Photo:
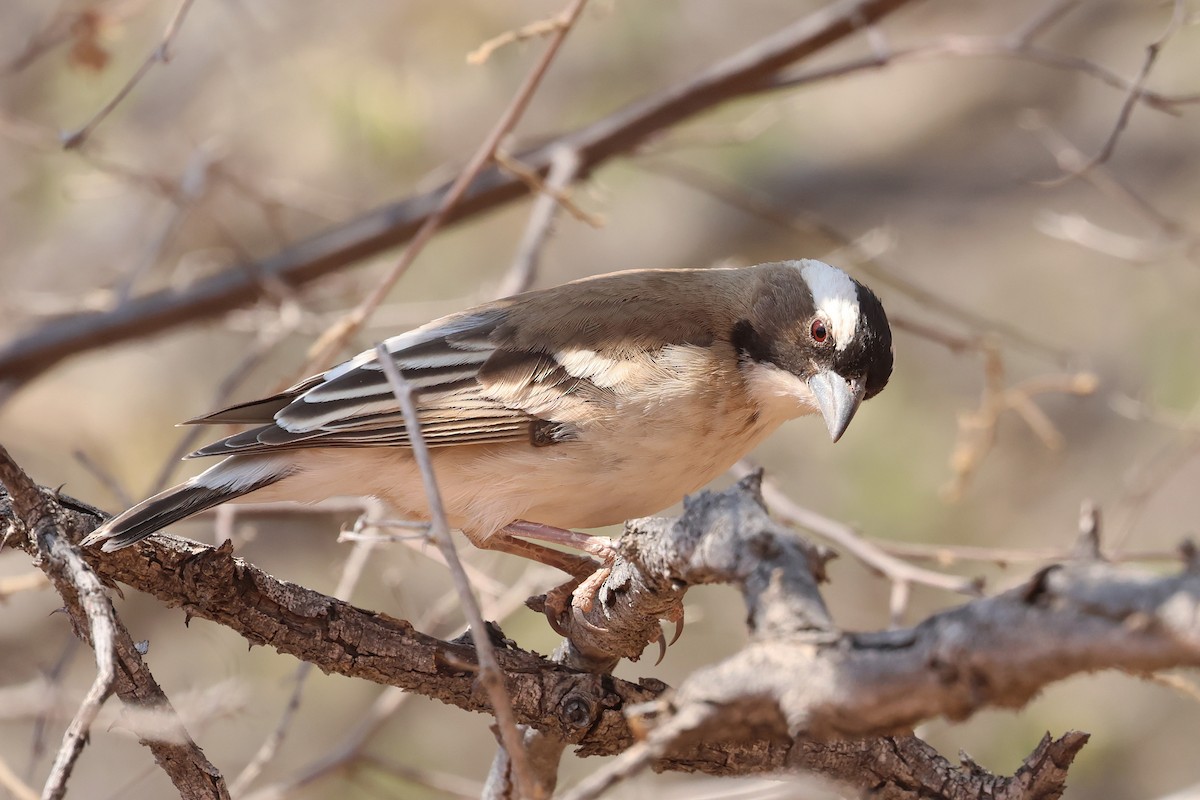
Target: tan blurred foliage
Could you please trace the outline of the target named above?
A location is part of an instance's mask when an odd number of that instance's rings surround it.
[[[1200,375],[1200,110],[1200,29],[1190,8],[1147,65],[1147,51],[1171,20],[1171,6],[1128,0],[1077,2],[1024,49],[1012,36],[1049,7],[1044,0],[1001,3],[929,0],[797,67],[795,74],[844,73],[727,104],[608,163],[570,195],[602,228],[562,214],[542,254],[538,286],[617,269],[739,263],[812,256],[841,263],[873,286],[900,323],[893,386],[863,410],[843,443],[831,448],[818,426],[786,427],[755,455],[792,498],[884,542],[931,545],[914,553],[1002,588],[1030,572],[1021,557],[1068,549],[1081,500],[1092,497],[1106,513],[1105,544],[1114,552],[1166,552],[1195,531]],[[452,177],[493,125],[544,44],[521,29],[561,11],[556,2],[208,2],[188,9],[169,50],[77,150],[64,151],[58,137],[85,125],[159,46],[176,3],[7,0],[0,7],[0,339],[7,340],[61,314],[115,307],[125,298],[194,281]],[[171,425],[210,409],[231,369],[253,353],[233,399],[264,393],[295,378],[314,339],[372,288],[396,257],[387,251],[294,293],[273,286],[254,308],[70,358],[9,394],[0,409],[0,438],[36,479],[113,510],[149,491],[183,434]],[[589,5],[505,152],[590,122],[771,33],[822,3],[665,0]],[[961,748],[989,769],[1009,773],[1047,730],[1082,729],[1094,734],[1071,773],[1072,797],[1148,798],[1200,783],[1191,748],[1200,708],[1178,689],[1114,674],[1061,683],[1020,713],[986,712],[963,724],[930,723],[918,732],[950,754]],[[222,700],[187,703],[189,730],[231,782],[275,726],[291,694],[297,664],[229,633],[130,593],[118,607],[168,694]],[[477,792],[495,745],[482,719],[413,698],[400,702],[362,747],[369,758],[288,794],[296,798],[436,797]],[[0,757],[35,785],[95,665],[76,648],[51,591],[0,591],[0,686],[58,685],[45,707],[0,718]],[[352,344],[357,347],[489,296],[504,279],[532,202],[526,198],[438,234]],[[178,531],[206,542],[232,529],[241,555],[285,579],[331,593],[350,549],[334,535],[354,511],[298,517],[201,518]],[[294,777],[343,744],[381,687],[313,674],[285,739],[254,787]],[[449,636],[462,625],[445,576],[421,547],[388,546],[367,563],[353,600]],[[79,797],[159,798],[171,789],[121,723],[104,719],[72,780]],[[622,664],[620,676],[651,675],[672,684],[744,642],[739,605],[718,589],[690,593],[687,632],[660,666]],[[477,589],[511,638],[546,653],[556,638],[508,587],[525,568],[487,553],[470,553]],[[889,586],[846,557],[831,565],[830,608],[846,628],[887,626]],[[734,790],[683,776],[645,775],[613,796],[663,791],[680,797]],[[916,586],[906,608],[912,620],[959,598]],[[14,585],[30,568],[21,553],[0,556],[0,586]],[[476,65],[467,56],[506,30],[518,33]],[[1074,177],[1118,130],[1109,159]],[[591,770],[585,761],[566,762],[564,784]],[[980,547],[1004,549],[1005,557],[963,561]],[[1141,103],[1129,83],[1140,78],[1156,97]]]

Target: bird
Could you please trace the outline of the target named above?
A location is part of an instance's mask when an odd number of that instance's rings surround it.
[[[597,562],[545,545],[555,541],[608,558],[600,538],[578,532],[660,512],[721,475],[787,420],[819,413],[833,442],[840,439],[863,402],[884,390],[893,370],[893,347],[887,316],[877,295],[840,269],[818,260],[801,259],[738,267],[630,270],[595,276],[478,305],[384,340],[385,351],[414,391],[420,433],[428,447],[448,522],[477,546],[534,558],[569,572],[579,583]],[[377,497],[411,520],[431,518],[411,434],[375,350],[369,350],[281,392],[189,420],[187,424],[252,426],[192,452],[188,457],[224,457],[209,469],[107,520],[83,541],[108,552],[127,547],[191,515],[226,502],[316,501],[344,495]]]

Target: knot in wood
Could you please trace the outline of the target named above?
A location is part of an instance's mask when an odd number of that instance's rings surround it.
[[[594,698],[577,692],[571,692],[559,704],[558,715],[563,724],[569,727],[582,730],[591,726],[595,720],[599,710]]]

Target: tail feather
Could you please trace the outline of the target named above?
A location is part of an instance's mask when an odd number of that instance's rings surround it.
[[[231,457],[184,483],[155,495],[110,519],[86,537],[81,544],[86,547],[101,543],[103,552],[110,552],[129,546],[187,517],[276,483],[291,474],[292,469],[279,459],[253,459]]]

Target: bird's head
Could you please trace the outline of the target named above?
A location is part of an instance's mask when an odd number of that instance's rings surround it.
[[[872,291],[837,268],[814,259],[762,265],[748,314],[735,324],[731,337],[749,386],[760,404],[778,409],[787,403],[792,416],[819,411],[834,442],[842,436],[862,401],[879,393],[888,382],[893,364],[891,329],[881,303]]]

